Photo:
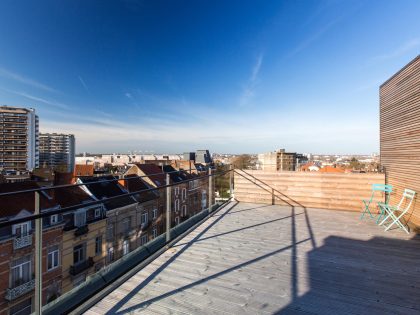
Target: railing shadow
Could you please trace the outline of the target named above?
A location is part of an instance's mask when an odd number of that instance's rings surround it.
[[[274,314],[402,314],[420,314],[420,298],[418,285],[420,277],[416,263],[420,258],[420,241],[419,236],[415,236],[411,239],[398,239],[383,237],[374,237],[367,240],[363,240],[334,236],[329,236],[324,240],[323,245],[314,249],[307,253],[308,270],[305,278],[309,280],[306,293],[294,299],[287,305],[278,310]]]
[[[307,210],[307,209],[304,205],[275,188],[253,175],[243,170],[235,170],[235,174],[236,173],[249,181],[255,185],[272,194],[272,205],[275,205],[276,197],[282,201],[291,208],[291,252],[292,250],[291,259],[291,290],[292,300],[297,299],[298,295],[298,272],[297,257],[298,253],[297,244],[296,216],[295,211],[295,207],[299,207],[303,209],[303,212],[305,216],[305,220],[308,230],[310,240],[313,248],[316,248],[316,243],[314,235]]]
[[[239,204],[237,202],[228,208],[229,209],[224,210],[223,214],[218,217],[202,231],[198,234],[174,255],[169,259],[162,264],[158,269],[151,274],[128,294],[123,298],[108,311],[105,313],[109,315],[112,314],[121,314],[127,311],[119,312],[120,308],[127,302],[132,298],[142,289],[152,281],[161,272],[174,261],[184,252],[196,241],[223,218],[227,214]]]

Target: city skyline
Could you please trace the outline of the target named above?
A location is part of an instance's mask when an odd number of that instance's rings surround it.
[[[0,6],[0,17],[6,26],[0,30],[0,39],[3,44],[0,54],[0,105],[35,108],[40,118],[40,132],[74,133],[77,140],[76,152],[113,153],[143,150],[159,152],[183,152],[206,147],[212,152],[235,153],[255,153],[272,151],[280,146],[290,151],[335,154],[368,154],[379,151],[379,85],[418,54],[420,45],[420,25],[417,14],[420,4],[414,1],[405,7],[395,3],[380,3],[346,2],[261,3],[253,2],[176,2],[171,3],[123,1],[117,4],[94,2],[82,6],[81,2],[69,3],[25,3],[3,2]]]

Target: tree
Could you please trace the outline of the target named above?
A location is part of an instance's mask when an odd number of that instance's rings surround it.
[[[242,154],[234,158],[232,162],[234,168],[243,169],[248,169],[252,164],[252,159],[250,155],[246,154]]]

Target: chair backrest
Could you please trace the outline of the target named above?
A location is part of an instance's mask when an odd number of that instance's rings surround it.
[[[387,193],[388,193],[392,192],[393,188],[393,186],[392,185],[382,184],[372,184],[372,191],[381,191]]]
[[[403,213],[407,212],[411,205],[414,199],[416,192],[410,189],[404,189],[404,191],[401,199],[397,207],[398,210],[403,212]],[[404,209],[400,209],[403,204],[406,199],[408,203],[406,203],[406,205]]]
[[[385,203],[388,203],[390,196],[391,191],[392,193],[393,187],[392,185],[382,184],[372,184],[372,194],[370,202],[371,201],[372,201],[374,197],[376,191],[381,192],[387,194]]]

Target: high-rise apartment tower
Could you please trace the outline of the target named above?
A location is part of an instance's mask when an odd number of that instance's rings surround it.
[[[6,106],[0,106],[0,171],[13,172],[31,171],[35,168],[39,166],[39,121],[34,109],[30,108],[21,108]]]

